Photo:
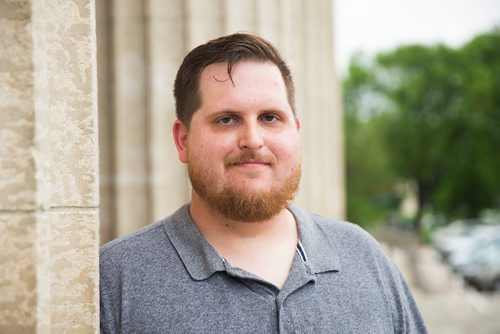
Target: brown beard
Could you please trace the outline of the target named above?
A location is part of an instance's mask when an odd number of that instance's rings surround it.
[[[195,163],[188,163],[188,172],[193,188],[202,199],[211,207],[215,209],[226,218],[237,221],[246,222],[257,222],[267,220],[281,212],[294,197],[299,187],[301,176],[301,164],[299,160],[289,176],[280,187],[276,187],[266,192],[251,195],[247,195],[230,186],[226,186],[220,191],[215,190],[217,186],[211,172],[200,167]]]

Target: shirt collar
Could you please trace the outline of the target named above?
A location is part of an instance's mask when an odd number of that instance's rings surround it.
[[[189,211],[189,204],[185,204],[171,216],[170,221],[164,223],[165,230],[169,238],[180,257],[183,263],[190,275],[194,280],[204,280],[208,278],[218,271],[225,271],[223,260],[212,246],[208,242],[204,237],[192,218]]]
[[[301,242],[307,258],[307,263],[314,274],[331,271],[340,271],[340,263],[337,252],[334,245],[332,244],[319,224],[315,222],[312,215],[304,210],[293,204],[288,205],[289,211],[294,215],[298,228]]]
[[[169,222],[164,222],[164,227],[169,238],[193,280],[204,280],[208,278],[218,271],[225,271],[225,265],[222,258],[203,236],[201,232],[191,217],[189,210],[189,204],[185,204],[171,216]],[[318,273],[339,270],[339,260],[336,252],[323,231],[313,220],[310,214],[294,205],[289,205],[288,209],[294,215],[298,228],[301,242],[307,258],[307,264],[313,273]]]

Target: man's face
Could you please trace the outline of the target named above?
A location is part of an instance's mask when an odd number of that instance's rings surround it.
[[[279,69],[270,62],[245,61],[234,65],[232,71],[232,83],[229,77],[226,63],[212,64],[203,70],[200,80],[201,107],[194,113],[190,125],[189,132],[178,120],[174,126],[174,134],[181,161],[186,162],[194,191],[192,199],[199,198],[228,218],[241,221],[258,221],[267,219],[280,212],[293,197],[298,188],[301,172],[300,163],[299,124],[293,114],[287,98],[287,91]]]

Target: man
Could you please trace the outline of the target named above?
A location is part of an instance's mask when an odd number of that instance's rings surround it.
[[[249,34],[234,34],[217,39],[196,48],[187,55],[178,72],[174,90],[177,118],[173,126],[173,134],[180,161],[186,163],[193,188],[191,201],[172,215],[133,234],[105,245],[101,251],[101,333],[426,333],[425,328],[412,296],[401,274],[382,252],[375,240],[355,225],[333,221],[311,214],[291,204],[299,184],[301,173],[299,134],[300,124],[295,111],[293,82],[288,68],[274,47],[265,40]]]

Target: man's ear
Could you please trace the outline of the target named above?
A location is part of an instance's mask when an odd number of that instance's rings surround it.
[[[187,161],[187,137],[188,131],[186,127],[181,121],[177,119],[174,123],[173,126],[172,131],[175,144],[178,152],[179,160],[184,163],[188,162]]]
[[[301,126],[300,121],[298,117],[295,117],[295,119],[297,130],[301,130],[300,129]]]

